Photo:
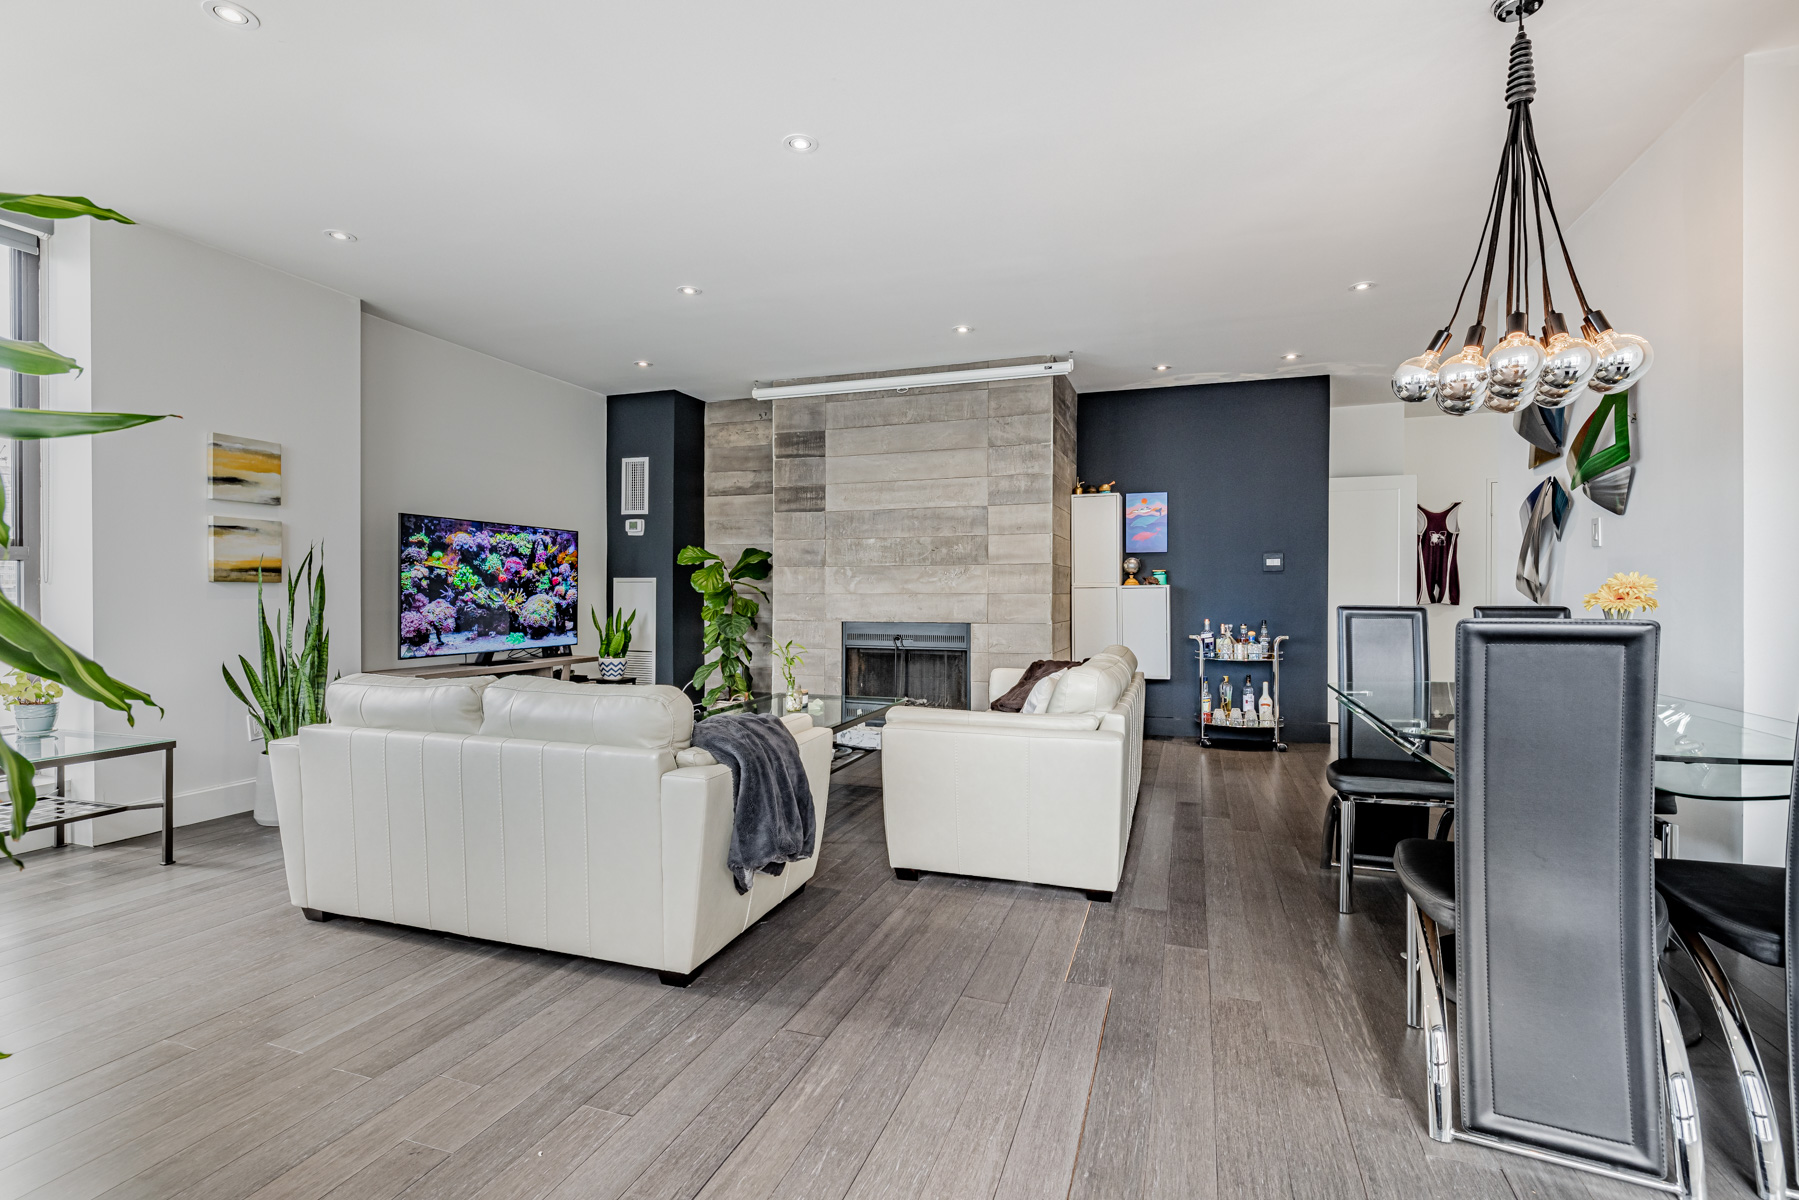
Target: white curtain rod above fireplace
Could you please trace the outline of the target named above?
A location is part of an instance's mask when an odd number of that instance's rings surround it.
[[[928,373],[751,388],[751,396],[755,399],[792,398],[943,386],[1065,375],[1072,371],[1073,359],[1048,362]]]

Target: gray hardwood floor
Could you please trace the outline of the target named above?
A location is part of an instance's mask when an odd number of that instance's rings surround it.
[[[1355,916],[1336,915],[1332,880],[1316,866],[1324,748],[1272,756],[1151,740],[1124,884],[1111,906],[1059,889],[940,877],[897,883],[883,854],[878,755],[836,777],[821,869],[809,888],[714,960],[690,990],[662,988],[649,972],[356,921],[306,922],[287,902],[277,834],[239,817],[182,830],[176,867],[161,868],[147,841],[42,852],[0,878],[0,1050],[0,1196],[67,1198],[609,1198],[1146,1197],[1612,1197],[1646,1193],[1464,1146],[1438,1147],[1423,1136],[1420,1042],[1403,1024],[1400,894],[1390,878],[1364,877]],[[1715,1196],[1749,1196],[1731,1074],[1711,1037],[1698,1050]],[[1780,976],[1734,962],[1776,1075],[1785,1071]]]

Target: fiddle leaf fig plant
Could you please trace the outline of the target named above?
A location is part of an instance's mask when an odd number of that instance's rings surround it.
[[[146,692],[114,678],[99,664],[75,651],[30,614],[0,595],[0,663],[125,714],[128,723],[135,724],[134,705],[142,704],[163,711]],[[0,437],[22,440],[95,435],[162,420],[168,415],[58,411],[0,407]],[[11,843],[24,836],[36,798],[33,763],[0,739],[0,769],[4,769],[11,806],[11,827],[0,829],[0,852],[20,866]],[[85,216],[131,224],[130,218],[80,197],[0,192],[0,208],[49,219]],[[0,368],[38,376],[80,372],[79,363],[40,344],[0,339]],[[0,548],[12,545],[12,531],[0,521]],[[0,479],[0,511],[4,510],[4,481]]]
[[[749,696],[751,689],[749,635],[756,628],[760,605],[748,593],[768,599],[767,594],[753,582],[768,578],[772,570],[771,552],[753,548],[744,550],[735,565],[727,568],[722,556],[698,546],[688,546],[677,553],[677,564],[697,566],[690,583],[702,595],[703,647],[708,656],[695,673],[689,685],[697,694],[704,690],[701,703],[709,708]],[[717,671],[720,681],[707,689],[708,680]]]

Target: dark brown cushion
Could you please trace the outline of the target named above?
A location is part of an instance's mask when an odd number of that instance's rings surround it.
[[[1013,713],[1019,713],[1036,683],[1055,672],[1080,665],[1074,661],[1039,660],[1031,663],[1017,685],[1002,696],[990,702],[990,710]]]

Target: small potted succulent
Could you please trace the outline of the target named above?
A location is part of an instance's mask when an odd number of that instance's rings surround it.
[[[9,702],[19,735],[48,734],[54,729],[58,711],[58,701],[63,693],[63,687],[58,683],[15,670],[0,685],[0,697]]]
[[[625,680],[627,663],[626,656],[631,643],[635,611],[625,614],[615,609],[602,625],[596,611],[590,609],[590,617],[600,636],[598,669],[600,682],[617,683]]]

